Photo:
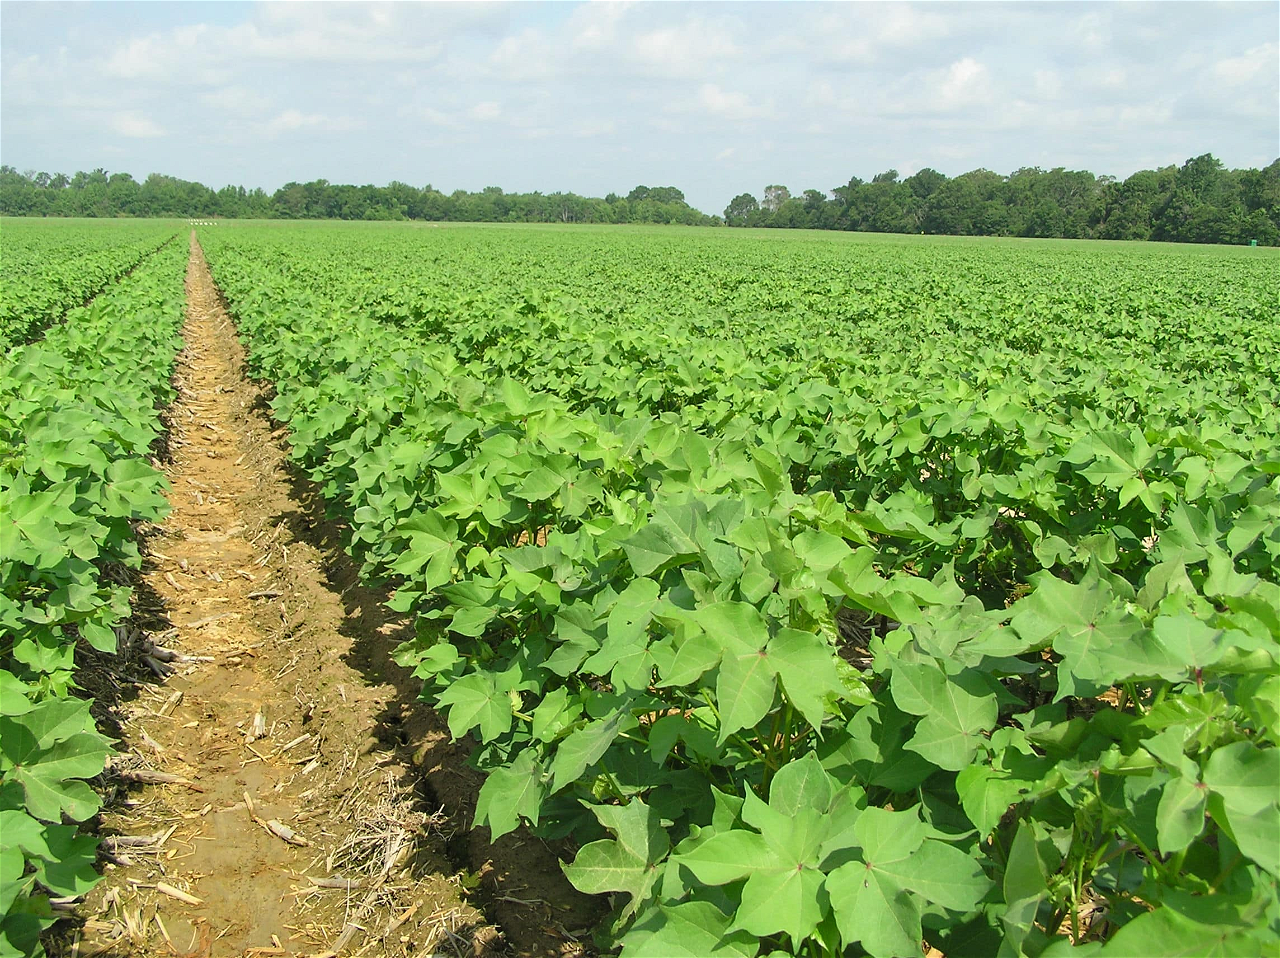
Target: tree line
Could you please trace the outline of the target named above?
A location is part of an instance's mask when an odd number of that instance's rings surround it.
[[[858,177],[827,192],[809,188],[796,197],[784,185],[769,185],[760,200],[747,192],[733,198],[720,219],[691,208],[679,188],[638,186],[625,196],[586,197],[571,193],[508,193],[493,185],[478,192],[436,190],[395,181],[386,186],[333,184],[321,179],[305,183],[289,182],[273,193],[231,185],[216,191],[200,183],[154,173],[139,183],[130,174],[99,169],[70,176],[0,167],[0,215],[37,216],[411,220],[488,222],[640,223],[797,228],[935,234],[1179,241],[1183,242],[1280,245],[1280,158],[1263,169],[1229,170],[1209,153],[1175,166],[1139,171],[1124,180],[1064,169],[1022,168],[1007,176],[981,169],[950,178],[929,167],[903,179],[892,169],[864,181]]]
[[[721,221],[689,206],[679,188],[638,186],[625,196],[612,193],[601,199],[569,193],[508,193],[493,185],[478,192],[459,190],[446,194],[428,185],[422,188],[395,181],[383,187],[334,184],[322,179],[306,183],[289,182],[273,193],[231,185],[216,191],[202,184],[154,173],[140,183],[127,173],[98,169],[69,176],[32,171],[20,172],[8,165],[0,167],[0,215],[18,216],[334,219],[353,220],[416,220],[480,222],[633,223],[715,225]]]
[[[746,192],[732,199],[723,216],[729,226],[826,229],[880,232],[1194,242],[1198,243],[1280,245],[1280,158],[1263,169],[1226,170],[1220,160],[1206,153],[1177,166],[1136,172],[1123,181],[1078,170],[1023,168],[1007,176],[981,169],[950,178],[928,167],[904,179],[892,168],[866,182],[857,177],[827,193],[809,188],[797,197],[778,184],[766,187],[760,200]]]

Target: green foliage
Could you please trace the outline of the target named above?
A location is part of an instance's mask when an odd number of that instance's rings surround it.
[[[277,385],[273,411],[290,425],[295,459],[319,484],[368,574],[395,584],[394,607],[417,614],[417,634],[396,653],[488,774],[475,819],[503,835],[523,820],[546,836],[573,834],[583,845],[566,872],[579,889],[614,895],[616,915],[602,935],[628,954],[920,954],[922,940],[952,955],[1133,954],[1135,941],[1194,942],[1208,953],[1259,953],[1279,938],[1275,690],[1280,687],[1280,346],[1270,319],[1275,292],[1240,254],[1114,253],[1070,261],[1029,247],[953,247],[947,271],[911,246],[859,247],[858,281],[845,280],[844,248],[703,237],[654,247],[550,248],[533,232],[402,240],[396,234],[222,230],[206,237],[206,252],[239,320],[254,371]],[[574,290],[577,300],[523,292],[525,286]]]
[[[143,223],[125,224],[68,224],[18,220],[5,223],[0,238],[0,350],[31,341],[73,308],[86,304],[91,298],[113,284],[174,237],[175,229],[169,224]]]
[[[110,571],[139,564],[134,524],[161,518],[167,510],[161,475],[147,459],[159,431],[158,409],[172,399],[171,376],[182,316],[182,250],[175,245],[156,253],[125,283],[107,290],[88,307],[74,309],[40,341],[12,348],[0,362],[0,651],[0,879],[0,953],[38,954],[40,932],[54,922],[47,897],[80,896],[95,883],[96,839],[78,834],[75,824],[93,817],[101,801],[86,781],[102,773],[111,746],[95,728],[88,701],[75,696],[75,654],[79,641],[107,653],[115,650],[116,628],[129,613],[130,590]],[[96,275],[92,257],[84,263],[88,276]]]

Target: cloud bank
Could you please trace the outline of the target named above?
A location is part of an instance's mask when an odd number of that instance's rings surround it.
[[[0,10],[0,151],[6,164],[54,172],[109,165],[141,175],[157,170],[218,186],[227,182],[273,189],[289,180],[384,183],[396,179],[443,188],[625,192],[638,183],[678,185],[698,208],[718,213],[733,195],[775,183],[824,189],[892,167],[906,175],[928,164],[952,176],[977,167],[1067,166],[1120,176],[1212,151],[1230,166],[1265,166],[1280,150],[1280,6],[1268,3],[867,3],[309,4],[67,4],[6,2]]]

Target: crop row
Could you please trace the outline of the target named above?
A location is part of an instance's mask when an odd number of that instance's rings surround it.
[[[850,349],[824,368],[805,355],[792,329],[704,336],[674,320],[627,327],[604,316],[605,304],[526,295],[527,308],[474,309],[504,296],[499,284],[412,317],[372,316],[347,291],[393,283],[376,239],[318,283],[283,233],[210,236],[206,251],[247,339],[255,372],[276,384],[275,414],[289,423],[295,456],[320,485],[370,574],[396,583],[395,607],[417,613],[417,637],[398,652],[457,736],[476,735],[475,761],[489,772],[476,817],[499,835],[524,822],[579,846],[568,877],[584,891],[618,893],[606,938],[628,954],[918,954],[923,940],[950,955],[1258,952],[1277,939],[1277,730],[1280,495],[1273,338],[1235,348],[1209,309],[1199,342],[1188,323],[1160,358],[1104,345],[1092,368],[1083,361],[1097,325],[1086,315],[1039,321],[1036,343],[1009,343],[1001,317],[965,320],[990,351],[935,341],[908,373]],[[1176,379],[1161,363],[1210,364],[1213,381]],[[924,339],[904,318],[873,314],[860,321]],[[433,263],[398,275],[406,289],[434,282]],[[1075,368],[1054,364],[1074,349]]]
[[[172,398],[171,378],[183,313],[182,281],[183,251],[174,245],[155,254],[126,281],[98,297],[90,307],[74,309],[40,341],[11,349],[0,365],[0,653],[0,955],[40,953],[39,934],[55,920],[48,898],[83,895],[95,882],[96,840],[76,827],[96,814],[101,801],[87,782],[103,771],[110,741],[98,731],[76,679],[78,649],[86,645],[107,654],[116,650],[118,633],[131,608],[127,569],[139,566],[135,524],[160,519],[167,510],[162,474],[151,464],[152,445],[160,431],[159,412]]]
[[[0,279],[0,349],[32,341],[71,309],[82,306],[175,237],[173,225],[150,222],[119,224],[56,223],[5,221],[0,239],[4,253]]]

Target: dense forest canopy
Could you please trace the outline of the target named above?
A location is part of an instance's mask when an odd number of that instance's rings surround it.
[[[904,179],[892,168],[865,182],[857,177],[827,194],[812,188],[795,197],[784,185],[767,185],[760,200],[747,192],[734,198],[724,212],[727,225],[969,235],[1179,241],[1183,242],[1280,245],[1280,158],[1263,169],[1228,170],[1210,153],[1174,166],[1136,172],[1124,181],[1083,171],[1025,168],[1005,176],[981,168],[951,179],[928,167]]]
[[[713,225],[720,221],[689,206],[679,188],[638,186],[624,197],[612,193],[603,199],[583,197],[572,193],[507,193],[494,185],[477,192],[455,191],[447,195],[429,185],[421,188],[395,181],[384,187],[331,184],[323,179],[305,183],[290,182],[272,193],[231,185],[216,191],[200,183],[154,173],[139,184],[130,174],[99,169],[70,176],[40,172],[19,173],[11,166],[0,167],[0,214],[18,216],[258,218],[372,220],[420,220],[474,222],[557,222]]]
[[[1263,169],[1229,170],[1209,153],[1174,166],[1136,172],[1125,180],[1062,169],[1022,168],[1006,176],[982,168],[951,178],[929,167],[903,179],[892,168],[865,181],[856,176],[830,191],[806,189],[797,196],[780,183],[766,186],[760,199],[746,192],[733,198],[720,219],[691,208],[679,188],[638,186],[627,194],[593,198],[570,193],[507,193],[497,187],[448,193],[395,181],[383,187],[332,184],[325,180],[286,184],[273,193],[231,185],[216,191],[199,183],[154,173],[140,183],[129,174],[98,169],[69,176],[0,167],[0,215],[352,219],[493,222],[638,223],[745,226],[939,234],[1180,241],[1184,242],[1280,245],[1280,158]]]

